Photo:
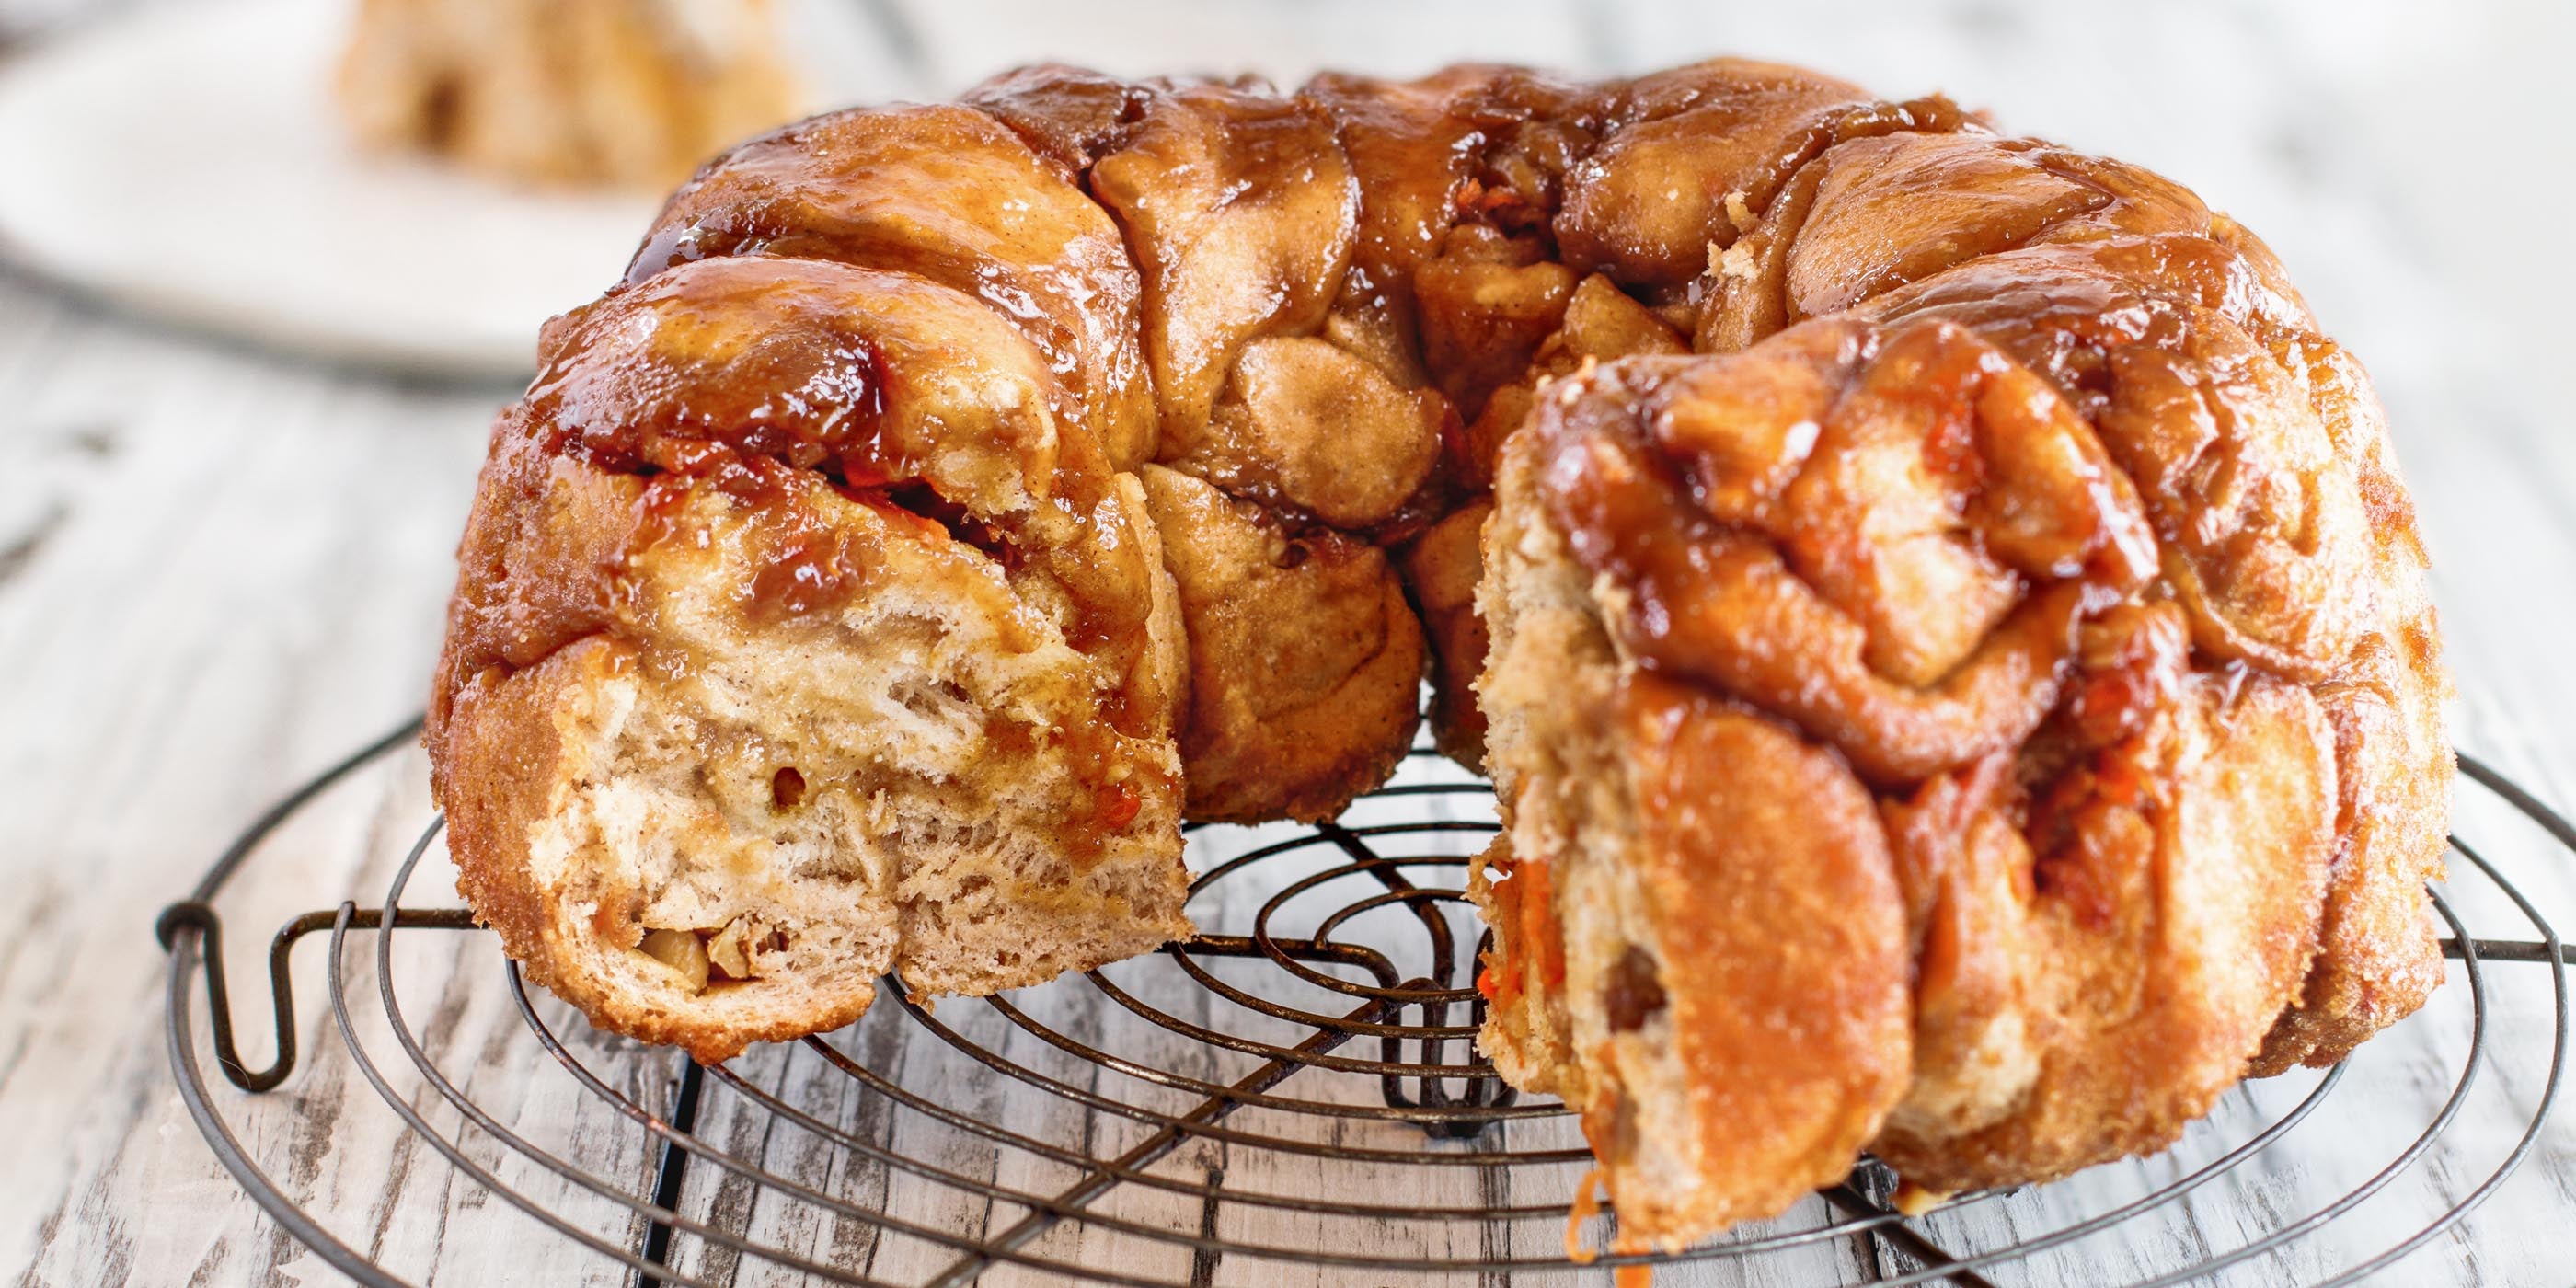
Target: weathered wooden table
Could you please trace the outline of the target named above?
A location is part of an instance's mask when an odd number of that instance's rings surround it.
[[[0,1227],[0,1263],[43,1285],[333,1283],[337,1275],[260,1213],[219,1166],[179,1101],[164,1037],[167,966],[151,921],[264,803],[418,708],[486,417],[510,390],[399,385],[103,313],[20,276],[0,276]],[[2576,39],[2569,7],[2545,3],[2089,6],[1931,0],[1888,7],[1488,2],[853,4],[864,32],[895,51],[854,74],[886,97],[940,95],[1009,62],[1058,56],[1123,70],[1252,65],[1289,79],[1326,63],[1393,72],[1469,56],[1613,69],[1733,50],[1816,64],[1893,92],[1943,88],[2024,129],[2152,165],[2191,183],[2269,238],[2326,321],[2377,374],[2428,529],[2459,693],[2458,741],[2550,801],[2575,806],[2576,411],[2566,403],[2576,271],[2563,231],[2576,196],[2557,85]],[[834,1043],[962,1123],[897,1108],[802,1048],[756,1051],[732,1073],[838,1131],[964,1178],[946,1185],[868,1161],[759,1109],[750,1091],[712,1079],[695,1109],[701,1137],[837,1200],[972,1238],[1025,1217],[988,1188],[1058,1193],[1087,1175],[974,1131],[991,1124],[1100,1159],[1139,1142],[1146,1128],[994,1073],[890,1003]],[[618,1283],[628,1272],[502,1203],[404,1127],[349,1057],[324,1003],[327,933],[295,955],[302,1062],[279,1090],[254,1098],[216,1081],[211,1099],[264,1169],[353,1247],[416,1283]],[[1139,1276],[1233,1283],[1400,1281],[1119,1235],[1117,1221],[1321,1251],[1481,1258],[1551,1256],[1554,1224],[1358,1222],[1260,1205],[1207,1207],[1196,1185],[1384,1204],[1562,1203],[1572,1165],[1500,1175],[1473,1166],[1359,1168],[1195,1138],[1098,1203],[1110,1220],[1069,1222],[1026,1246],[1046,1258]],[[2429,1012],[2366,1050],[2310,1116],[2246,1162],[2153,1213],[1989,1272],[2001,1283],[2130,1282],[2194,1264],[2302,1219],[2394,1158],[2454,1092],[2471,1032],[2463,981]],[[486,936],[421,930],[397,937],[401,1004],[436,1066],[495,1119],[629,1192],[649,1192],[659,1155],[647,1130],[581,1088],[529,1032]],[[2388,1190],[2225,1278],[2246,1283],[2323,1280],[2399,1241],[2478,1183],[2533,1117],[2554,1017],[2546,967],[2489,965],[2485,1058],[2450,1130]],[[382,900],[388,875],[429,816],[416,752],[364,770],[265,848],[222,898],[249,1061],[268,1058],[260,937],[298,911]],[[2576,1109],[2562,1105],[2519,1174],[2471,1217],[2386,1273],[2388,1283],[2562,1285],[2576,1279]],[[1918,1228],[1958,1253],[2005,1245],[2183,1179],[2291,1109],[2317,1082],[2300,1076],[2238,1094],[2174,1155],[1928,1219]],[[677,1194],[691,1217],[893,1282],[917,1282],[955,1254],[697,1166]],[[343,971],[363,1049],[470,1163],[540,1195],[617,1248],[643,1237],[641,1220],[550,1176],[459,1115],[400,1055],[376,1005],[375,937],[353,932]],[[1663,1283],[1846,1283],[1914,1266],[1885,1230],[1669,1272]],[[2576,926],[2576,866],[2465,787],[2462,825],[2560,926]],[[1027,999],[1031,1017],[1179,1069],[1241,1077],[1247,1065],[1181,1051],[1075,987]],[[577,1058],[654,1113],[674,1113],[679,1061],[595,1035],[543,999],[536,1008]],[[938,1016],[1012,1061],[1169,1109],[1190,1101],[1103,1074],[972,1003]],[[1411,1126],[1358,1121],[1313,1138],[1363,1148],[1459,1151],[1563,1144],[1561,1125],[1515,1125],[1498,1144],[1432,1146]],[[801,1283],[793,1269],[683,1235],[674,1264],[707,1282]],[[2463,875],[2458,902],[2482,934],[2510,934],[2509,909]],[[77,6],[0,0],[0,42]],[[447,903],[434,849],[408,903]],[[1200,910],[1241,924],[1256,901],[1227,895]],[[1831,1215],[1819,1199],[1774,1228],[1812,1229]]]

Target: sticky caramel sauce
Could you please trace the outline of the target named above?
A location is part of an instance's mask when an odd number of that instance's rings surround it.
[[[1151,572],[1117,508],[1105,459],[1088,434],[1023,432],[1006,425],[986,443],[962,426],[936,424],[937,405],[894,413],[907,397],[900,374],[852,304],[875,286],[784,262],[739,258],[695,261],[616,292],[547,326],[541,367],[524,406],[546,452],[647,479],[623,562],[607,571],[607,599],[634,609],[633,559],[674,536],[679,508],[692,489],[711,488],[741,504],[761,564],[733,596],[748,621],[766,623],[831,609],[864,592],[871,574],[866,540],[811,503],[816,485],[875,509],[912,536],[956,542],[991,559],[1015,585],[1034,575],[1061,589],[1038,598],[1065,606],[1059,625],[1073,648],[1102,661],[1107,690],[1142,672]],[[955,493],[1010,471],[1035,506],[1003,510],[992,496]],[[927,443],[965,442],[1003,459],[942,464],[937,485]],[[1104,714],[1119,732],[1143,736],[1154,719],[1120,701]]]
[[[821,286],[788,278],[758,260],[711,261],[608,296],[549,325],[542,349],[543,364],[525,399],[533,421],[545,431],[548,449],[618,473],[698,472],[717,459],[714,448],[824,472],[858,487],[918,476],[923,463],[889,438],[889,374],[877,345],[834,318],[834,298]]]

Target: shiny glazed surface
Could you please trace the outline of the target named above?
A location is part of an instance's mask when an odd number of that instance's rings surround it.
[[[2162,1142],[2244,1072],[2329,1061],[2418,1004],[2440,974],[2421,903],[2447,811],[2437,648],[2411,515],[2365,375],[2315,324],[2260,241],[2160,176],[1993,131],[1941,98],[1892,103],[1791,67],[1727,60],[1590,85],[1511,68],[1460,67],[1407,83],[1327,74],[1293,95],[1246,82],[1121,81],[1061,67],[1012,72],[948,106],[837,112],[737,147],[673,196],[620,287],[548,329],[545,374],[496,431],[492,489],[505,459],[720,491],[784,470],[893,512],[998,568],[1026,607],[1097,663],[1103,715],[1125,736],[1175,739],[1194,818],[1322,818],[1382,779],[1412,737],[1417,679],[1431,669],[1442,745],[1468,760],[1504,743],[1471,697],[1495,611],[1475,590],[1505,526],[1563,543],[1622,672],[1637,775],[1658,794],[1630,848],[1642,879],[1690,881],[1757,850],[1798,856],[1903,933],[1841,946],[1819,986],[1874,998],[1850,1130],[1932,1189],[2040,1178]],[[615,633],[614,565],[663,538],[646,505],[612,554],[531,588],[478,577],[477,544],[526,540],[498,527],[470,533],[441,696],[592,630]],[[1650,982],[1705,1093],[1747,1085],[1717,1000],[1765,940],[1672,922],[1655,930],[1655,979],[1622,954],[1614,1010],[1636,1014]],[[1503,870],[1522,959],[1495,964],[1514,999],[1603,1006],[1549,932],[1548,853],[1520,844]],[[747,630],[866,590],[791,523],[745,598]],[[1724,785],[1740,778],[1834,801],[1833,828],[1797,837]],[[1159,688],[1147,627],[1164,583],[1183,627],[1178,691]],[[1152,538],[1109,498],[1136,473]],[[1718,828],[1692,802],[1750,811]]]

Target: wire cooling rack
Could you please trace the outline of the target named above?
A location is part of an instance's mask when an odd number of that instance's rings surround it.
[[[2397,1124],[2369,1086],[2337,1095],[2354,1063],[2241,1088],[2169,1154],[2029,1191],[1970,1194],[1912,1220],[1887,1205],[1893,1179],[1871,1161],[1794,1212],[1666,1258],[1586,1257],[1565,1230],[1589,1158],[1565,1108],[1515,1094],[1476,1054],[1478,926],[1461,893],[1466,859],[1494,831],[1489,788],[1420,750],[1394,784],[1319,828],[1193,828],[1195,942],[1007,996],[916,1004],[893,977],[859,1025],[712,1066],[600,1034],[522,979],[462,908],[415,901],[414,880],[443,861],[440,821],[426,824],[378,897],[292,917],[267,948],[276,1060],[254,1070],[240,1056],[214,899],[275,833],[358,769],[402,752],[417,721],[330,768],[257,819],[157,926],[170,955],[167,1041],[182,1099],[216,1155],[265,1214],[331,1265],[369,1286],[407,1283],[379,1246],[318,1211],[308,1183],[276,1176],[274,1134],[237,1130],[302,1065],[345,1060],[401,1125],[365,1139],[445,1159],[469,1202],[519,1213],[529,1236],[586,1249],[597,1281],[701,1286],[742,1280],[957,1286],[983,1277],[1137,1285],[1474,1279],[1638,1262],[1771,1262],[1730,1275],[1906,1284],[2200,1279],[2247,1267],[2265,1282],[2355,1282],[2436,1241],[2508,1181],[2549,1124],[2569,1047],[2568,950],[2534,904],[2471,844],[2455,837],[2450,885],[2434,895],[2459,970],[2424,1017],[2448,1080],[2408,1102],[2429,1107]],[[525,1028],[498,1038],[530,1047],[503,1083],[552,1078],[578,1089],[547,1113],[500,1105],[460,1041],[419,1017],[420,961],[490,978]],[[2490,768],[2462,756],[2462,812],[2530,831],[2546,861],[2576,860],[2576,828]],[[2275,1210],[2262,1178],[2310,1168],[2319,1136],[2353,1134],[2394,1143],[2320,1202]],[[2190,1254],[2139,1279],[2087,1249],[2161,1239],[2247,1197],[2231,1244],[2194,1232]],[[306,937],[328,936],[327,1050],[301,1052],[290,950]],[[2425,1187],[2394,1224],[2369,1205],[2411,1176]],[[2550,999],[2498,1020],[2505,973]],[[567,1117],[615,1126],[610,1146],[549,1130]],[[2362,1252],[2325,1266],[2308,1249],[2329,1229],[2348,1247]],[[2482,1073],[2505,1092],[2475,1097]]]

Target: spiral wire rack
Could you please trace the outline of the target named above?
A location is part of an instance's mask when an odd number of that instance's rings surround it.
[[[1514,1272],[1789,1256],[1839,1244],[1849,1279],[1984,1286],[1992,1273],[2132,1223],[2173,1220],[2316,1114],[2372,1112],[2334,1097],[2344,1065],[2262,1098],[2235,1092],[2225,1128],[2194,1129],[2203,1147],[2126,1199],[1972,1250],[1935,1237],[1945,1214],[2016,1200],[2006,1191],[1958,1196],[1929,1218],[1904,1218],[1889,1204],[1894,1178],[1868,1160],[1813,1206],[1669,1256],[1590,1256],[1569,1245],[1568,1211],[1590,1158],[1562,1104],[1518,1096],[1474,1050],[1484,1004],[1473,985],[1481,939],[1461,888],[1467,859],[1493,831],[1489,787],[1418,750],[1406,773],[1335,822],[1309,828],[1193,828],[1195,941],[1031,990],[929,1007],[890,976],[861,1024],[717,1066],[596,1034],[503,963],[507,993],[537,1048],[635,1134],[633,1173],[608,1176],[477,1100],[399,997],[396,940],[472,931],[463,953],[501,955],[465,909],[410,903],[414,874],[440,841],[442,821],[429,821],[372,908],[353,902],[291,918],[268,945],[276,1060],[254,1070],[240,1056],[214,900],[276,830],[357,769],[393,756],[415,737],[417,720],[346,758],[269,809],[226,849],[188,899],[165,909],[156,929],[169,955],[167,1042],[181,1097],[215,1154],[267,1216],[332,1266],[367,1285],[405,1284],[272,1176],[235,1128],[253,1097],[217,1092],[204,1065],[247,1094],[280,1088],[303,1061],[289,954],[302,938],[327,934],[330,1026],[357,1072],[409,1132],[472,1186],[636,1284],[719,1284],[750,1259],[824,1283],[962,1285],[1000,1268],[1030,1278],[1147,1286],[1423,1274],[1497,1280]],[[2440,1237],[2504,1184],[2536,1145],[2555,1105],[2569,1048],[2568,949],[2537,908],[2476,848],[2454,837],[2452,887],[2433,894],[2467,998],[2468,1032],[2449,1091],[2393,1159],[2328,1202],[2140,1283],[2180,1283],[2273,1255],[2346,1216],[2414,1167],[2442,1140],[2503,1043],[2534,1064],[2546,1043],[2546,1078],[2492,1134],[2501,1154],[2483,1175],[2449,1177],[2441,1207],[2317,1283],[2362,1280]],[[714,1211],[705,1195],[724,1189],[862,1231],[869,1255],[854,1258],[767,1234]],[[2489,970],[2547,968],[2554,1026],[2498,1033]],[[2537,827],[2559,859],[2576,859],[2576,827],[2482,763],[2462,755],[2461,778]],[[835,1169],[783,1168],[707,1126],[715,1116],[787,1127],[838,1161]],[[2461,911],[2464,882],[2487,887],[2476,902],[2511,914],[2506,934],[2479,936]],[[375,1056],[361,1023],[386,1025],[400,1059]],[[639,1096],[637,1068],[669,1070],[663,1096]],[[372,931],[373,996],[357,977]],[[950,1217],[899,1200],[905,1193],[947,1203]],[[994,1111],[996,1087],[1020,1107]]]

